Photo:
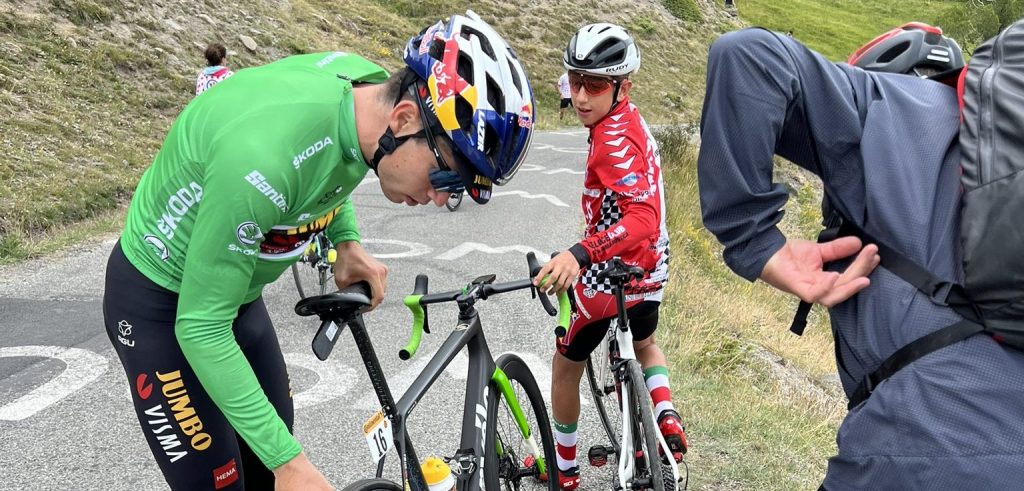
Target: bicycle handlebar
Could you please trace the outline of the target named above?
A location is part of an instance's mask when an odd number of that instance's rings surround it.
[[[527,259],[531,275],[529,279],[494,284],[494,275],[479,277],[464,288],[460,290],[432,294],[428,294],[428,277],[423,274],[417,275],[414,291],[404,299],[404,303],[411,311],[413,315],[412,332],[408,344],[398,352],[400,359],[407,360],[414,356],[421,342],[423,332],[429,332],[427,305],[436,303],[457,302],[463,304],[480,299],[485,300],[491,295],[529,288],[535,297],[539,294],[532,282],[532,277],[540,268],[534,253],[527,253]],[[552,316],[559,315],[559,324],[556,333],[560,330],[564,333],[568,326],[570,311],[568,297],[565,293],[559,294],[559,305],[557,309],[552,305],[546,294],[541,293],[540,298],[546,312]]]

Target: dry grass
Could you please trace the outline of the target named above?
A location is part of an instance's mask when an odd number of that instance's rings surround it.
[[[0,262],[19,260],[37,254],[39,240],[55,228],[68,227],[126,204],[142,171],[149,165],[174,117],[191,98],[195,74],[203,64],[202,47],[218,40],[237,53],[228,58],[233,69],[262,64],[290,54],[341,49],[356,52],[391,69],[398,68],[403,44],[421,28],[449,14],[471,8],[496,25],[510,39],[530,73],[539,105],[538,127],[557,127],[555,83],[562,70],[560,53],[572,32],[587,21],[608,20],[635,28],[645,56],[634,96],[653,122],[687,121],[697,117],[703,86],[703,54],[710,39],[728,25],[709,2],[698,0],[707,22],[683,21],[670,14],[659,0],[575,0],[571,2],[516,0],[368,0],[271,0],[171,1],[155,3],[141,0],[35,0],[12,3],[0,0],[0,105]],[[242,46],[239,35],[251,36],[259,46],[254,52]]]
[[[672,362],[674,400],[686,419],[695,450],[689,454],[693,489],[813,489],[823,478],[826,458],[834,453],[834,433],[845,410],[834,385],[826,376],[835,373],[830,332],[824,315],[814,315],[804,337],[798,338],[787,331],[795,306],[794,300],[760,283],[751,284],[734,275],[720,260],[721,247],[701,223],[695,171],[697,149],[686,130],[668,129],[656,135],[662,147],[673,257],[671,264],[672,279],[667,294],[659,340]],[[817,228],[815,216],[818,197],[809,177],[785,163],[777,178],[796,188],[796,196],[787,204],[786,233],[807,236]],[[783,358],[783,365],[770,358]]]

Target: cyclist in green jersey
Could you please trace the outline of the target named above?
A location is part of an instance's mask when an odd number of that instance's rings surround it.
[[[340,288],[364,279],[371,284],[374,308],[386,293],[387,268],[362,249],[350,194],[370,169],[378,175],[383,194],[394,203],[443,205],[450,192],[465,192],[481,205],[490,199],[492,183],[503,184],[512,178],[525,156],[533,132],[534,100],[526,73],[506,41],[472,11],[432,25],[410,40],[404,52],[405,67],[392,75],[358,55],[340,52],[298,55],[236,73],[191,102],[177,118],[154,161],[140,181],[128,213],[125,229],[108,262],[104,307],[105,325],[128,377],[137,414],[153,454],[172,489],[330,489],[330,484],[305,456],[291,432],[293,410],[285,363],[260,294],[264,288],[300,256],[313,233],[324,231],[337,246],[336,281]]]

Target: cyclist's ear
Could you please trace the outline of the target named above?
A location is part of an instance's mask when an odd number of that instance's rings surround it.
[[[422,129],[422,123],[419,114],[419,109],[413,100],[403,99],[396,104],[391,110],[389,116],[389,125],[396,137],[414,134]]]
[[[631,79],[626,78],[620,84],[619,97],[619,101],[627,97],[628,97],[630,91],[633,85]]]

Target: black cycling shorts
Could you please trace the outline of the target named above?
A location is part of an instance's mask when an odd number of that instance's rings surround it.
[[[127,375],[134,406],[146,440],[167,482],[173,490],[274,490],[274,477],[235,431],[208,395],[185,359],[174,333],[178,295],[157,285],[142,274],[128,261],[119,243],[114,246],[107,265],[103,310],[106,330]],[[291,432],[293,421],[293,403],[284,359],[264,302],[260,298],[241,307],[233,325],[235,337],[272,404]]]
[[[556,347],[559,353],[572,361],[584,362],[599,344],[605,340],[613,316],[584,323],[576,322],[577,328],[574,333],[572,328],[567,336],[556,340]],[[660,301],[641,301],[627,308],[627,316],[632,334],[635,342],[644,340],[652,336],[656,330],[659,318]],[[574,300],[574,317],[578,318],[579,314]]]

